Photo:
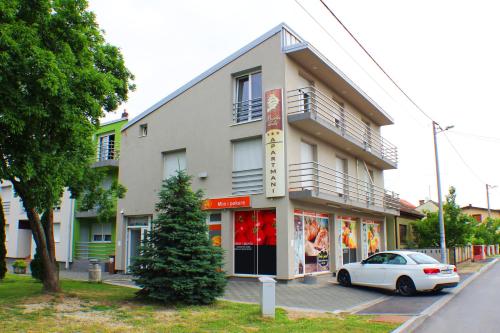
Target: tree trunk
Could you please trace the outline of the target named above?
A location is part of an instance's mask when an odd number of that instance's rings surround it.
[[[6,252],[5,242],[6,238],[5,231],[5,218],[3,208],[3,203],[1,195],[0,198],[0,281],[4,278],[7,271],[6,262]]]
[[[53,234],[46,235],[38,213],[32,208],[25,207],[26,209],[30,225],[36,244],[38,253],[40,254],[44,273],[42,282],[44,287],[44,291],[49,293],[60,292],[59,277],[59,272],[55,258],[50,253],[48,237],[52,238],[52,244],[53,242]]]

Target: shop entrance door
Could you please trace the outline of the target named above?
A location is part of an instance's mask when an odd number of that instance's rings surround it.
[[[275,210],[261,210],[257,211],[239,211],[234,213],[234,273],[241,275],[276,275],[276,214]]]
[[[339,217],[341,228],[341,238],[342,256],[342,260],[343,264],[353,263],[357,261],[358,250],[357,242],[358,244],[358,231],[359,225],[355,218],[348,216]]]

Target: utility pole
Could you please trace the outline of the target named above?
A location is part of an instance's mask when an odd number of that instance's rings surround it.
[[[497,187],[495,184],[495,186],[487,184],[486,185],[486,189],[487,201],[488,217],[489,218],[491,218],[490,199],[489,196],[489,189],[493,189]]]
[[[453,128],[453,126],[449,126],[444,129],[442,129],[440,125],[433,120],[433,134],[434,142],[435,158],[436,170],[437,184],[438,198],[439,208],[438,215],[440,231],[440,240],[441,258],[441,262],[445,264],[447,263],[447,254],[445,234],[445,229],[443,211],[443,204],[442,199],[441,184],[439,162],[438,153],[437,138],[437,134],[447,130]]]

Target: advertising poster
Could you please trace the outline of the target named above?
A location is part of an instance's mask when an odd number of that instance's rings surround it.
[[[340,217],[341,227],[341,243],[343,258],[343,263],[345,264],[357,261],[357,227],[358,225],[355,219],[350,217]]]
[[[367,222],[366,226],[366,230],[367,236],[366,234],[368,252],[368,256],[370,256],[381,251],[380,247],[381,245],[381,225],[380,223],[372,222]]]
[[[324,214],[308,211],[295,211],[294,223],[296,236],[295,242],[296,270],[297,274],[310,273],[329,271],[330,252],[329,239],[328,214]],[[301,235],[299,234],[301,229],[303,229],[303,242],[300,242]],[[301,264],[303,261],[303,273],[301,273]],[[299,243],[303,244],[303,248]],[[302,253],[304,254],[302,258]]]
[[[276,275],[276,212],[273,210],[261,210],[259,211],[239,211],[235,212],[234,231],[235,269],[235,274],[266,275]]]

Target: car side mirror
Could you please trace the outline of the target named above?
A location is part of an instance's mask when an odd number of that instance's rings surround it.
[[[366,264],[366,260],[362,260],[361,263],[362,265]]]

